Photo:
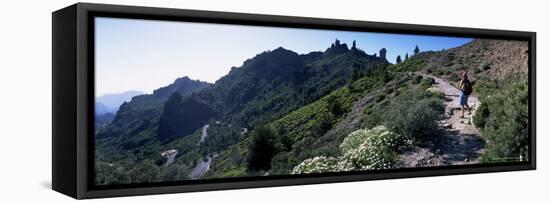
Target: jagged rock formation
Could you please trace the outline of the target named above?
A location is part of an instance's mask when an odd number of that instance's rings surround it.
[[[386,60],[386,56],[387,50],[384,48],[383,48],[379,50],[379,56],[382,60]]]
[[[334,43],[330,45],[332,46],[326,50],[325,53],[330,54],[337,54],[344,53],[348,51],[349,51],[349,49],[346,43],[340,43],[340,42],[337,38]]]
[[[346,43],[341,43],[340,40],[336,39],[335,38],[335,42],[323,53],[328,54],[338,54],[349,53],[355,56],[362,57],[366,57],[373,60],[379,60],[377,61],[387,62],[386,56],[387,50],[384,48],[380,49],[379,53],[378,57],[376,53],[372,55],[368,54],[364,51],[358,48],[355,39],[352,43],[351,49],[350,47],[349,49]]]

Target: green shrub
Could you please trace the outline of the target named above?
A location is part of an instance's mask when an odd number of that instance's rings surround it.
[[[521,81],[517,82],[513,82],[503,88],[485,99],[485,103],[487,103],[487,111],[486,118],[482,119],[485,123],[482,129],[483,135],[487,141],[487,149],[482,158],[482,162],[502,162],[519,161],[528,159],[529,144],[528,139],[528,129],[529,125],[528,108],[528,86],[527,81]]]
[[[501,91],[502,87],[511,82],[505,81],[499,82],[495,81],[477,80],[473,86],[474,90],[474,92],[478,92],[480,95],[482,100],[486,99],[492,95]]]
[[[266,171],[270,169],[271,165],[271,160],[274,155],[276,151],[275,146],[275,142],[274,133],[271,128],[264,126],[256,127],[253,133],[253,140],[249,147],[250,155],[247,162],[248,162],[247,169],[251,171],[257,171],[262,170]]]
[[[294,166],[295,167],[300,161],[290,152],[281,152],[279,153],[273,157],[271,164],[272,168],[271,166],[270,174],[276,175],[279,174],[286,174],[290,173]]]
[[[444,107],[441,99],[428,92],[413,91],[412,93],[408,93],[401,96],[392,101],[389,105],[382,110],[383,114],[380,118],[381,124],[386,126],[397,133],[404,135],[410,138],[416,138],[427,134],[437,127],[437,121],[440,120],[441,116],[444,111]]]
[[[96,171],[95,169],[96,174],[95,183],[98,184],[102,184],[123,183],[129,183],[131,182],[128,175],[127,174],[127,170],[123,167],[116,164],[110,163],[97,163],[96,166]]]
[[[230,170],[222,174],[220,177],[234,177],[245,176],[246,174],[246,168],[242,167],[238,167]]]
[[[420,83],[423,78],[423,76],[419,75],[415,75],[413,79],[413,84],[417,84]]]
[[[478,68],[479,69],[483,70],[486,71],[484,70],[489,70],[491,67],[490,63],[486,62],[484,62],[480,64]]]
[[[442,100],[446,99],[445,98],[445,93],[442,92],[439,88],[435,87],[428,87],[430,88],[426,88],[426,92],[431,95],[429,96],[433,98],[438,98]]]
[[[150,160],[145,160],[139,164],[137,164],[130,170],[128,174],[130,178],[131,182],[151,182],[156,181],[159,179],[160,171],[158,166],[154,164],[154,162]]]
[[[337,117],[345,113],[345,109],[343,108],[341,103],[336,95],[331,95],[333,96],[330,96],[326,99],[327,105],[328,110],[335,116]]]
[[[161,173],[161,177],[164,181],[168,181],[181,180],[188,179],[188,177],[191,171],[190,168],[184,165],[173,163],[166,167],[160,167],[162,168]]]
[[[472,69],[471,67],[471,71],[475,73],[473,74],[478,74],[482,72],[482,70],[478,68],[473,67]]]
[[[479,105],[479,106],[473,118],[473,122],[477,128],[484,128],[488,117],[489,117],[489,109],[487,103],[483,102]]]
[[[435,85],[435,79],[428,77],[423,79],[422,79],[420,83],[422,87],[427,88],[431,87],[434,83]]]

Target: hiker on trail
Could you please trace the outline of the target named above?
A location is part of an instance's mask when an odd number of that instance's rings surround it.
[[[459,83],[460,93],[460,98],[461,114],[461,118],[464,118],[464,108],[466,107],[469,113],[470,116],[471,114],[471,110],[469,106],[468,105],[468,97],[472,92],[472,85],[469,79],[466,71],[463,71],[461,74],[461,79]]]

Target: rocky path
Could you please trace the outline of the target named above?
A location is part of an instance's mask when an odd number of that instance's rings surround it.
[[[439,166],[446,165],[451,165],[474,164],[479,162],[479,158],[485,146],[485,141],[481,138],[480,134],[473,124],[472,119],[480,103],[479,99],[474,96],[470,96],[468,100],[468,104],[472,109],[472,113],[469,115],[466,109],[464,118],[461,118],[459,99],[459,90],[447,82],[437,77],[420,73],[415,73],[427,77],[434,78],[436,88],[445,94],[445,112],[444,117],[440,124],[439,132],[428,139],[430,140],[416,144],[413,150],[401,155],[399,167]]]

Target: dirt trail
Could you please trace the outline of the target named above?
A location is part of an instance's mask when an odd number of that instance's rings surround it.
[[[422,142],[415,145],[414,149],[404,154],[400,155],[400,160],[399,167],[439,166],[446,165],[474,164],[479,162],[479,158],[485,146],[485,142],[481,137],[479,133],[473,124],[472,119],[480,103],[479,99],[474,96],[470,96],[468,100],[468,104],[471,108],[471,115],[465,110],[464,118],[461,118],[459,99],[459,90],[447,82],[437,77],[420,73],[416,74],[435,79],[435,87],[445,94],[445,111],[444,118],[440,122],[439,132],[431,137],[429,137],[430,141]]]

